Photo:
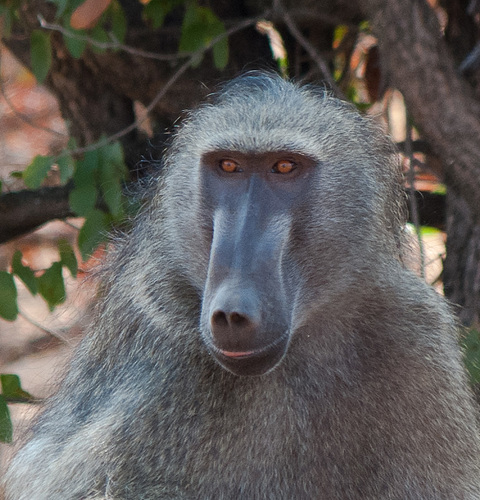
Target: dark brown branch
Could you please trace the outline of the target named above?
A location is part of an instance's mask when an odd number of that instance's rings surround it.
[[[61,187],[47,187],[36,190],[25,190],[17,192],[8,193],[0,195],[0,244],[31,231],[51,220],[75,216],[69,206],[68,195],[71,188],[69,185]]]

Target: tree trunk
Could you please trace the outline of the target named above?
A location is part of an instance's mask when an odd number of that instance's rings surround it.
[[[447,257],[444,263],[444,286],[445,294],[453,304],[458,306],[458,315],[462,323],[467,326],[479,324],[480,314],[480,225],[473,222],[470,210],[465,200],[454,192],[450,190],[447,194],[447,217],[446,221],[447,239],[446,249]]]
[[[461,307],[460,317],[465,324],[470,324],[479,318],[480,234],[480,103],[474,98],[472,89],[459,75],[452,56],[442,35],[435,13],[424,0],[358,0],[370,20],[377,36],[384,69],[387,73],[390,84],[400,90],[404,96],[411,116],[424,137],[443,163],[443,180],[446,184],[449,194],[447,206],[447,254],[444,279],[446,297]]]

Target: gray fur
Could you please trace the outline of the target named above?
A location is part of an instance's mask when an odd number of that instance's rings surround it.
[[[105,277],[104,290],[91,330],[78,349],[63,384],[34,427],[28,441],[13,460],[6,478],[7,500],[58,500],[91,499],[139,500],[170,499],[278,500],[327,499],[387,500],[480,499],[480,450],[475,409],[464,375],[454,319],[443,299],[401,265],[403,214],[398,161],[394,149],[372,123],[345,104],[316,89],[298,86],[271,75],[249,74],[230,83],[208,103],[192,113],[176,134],[155,196],[116,251]],[[209,264],[212,223],[208,205],[199,193],[200,159],[203,154],[217,149],[248,152],[287,150],[308,154],[319,161],[304,204],[286,217],[291,237],[280,264],[287,280],[297,286],[287,305],[291,308],[290,343],[282,361],[273,370],[256,377],[237,376],[219,366],[205,346],[199,324]]]

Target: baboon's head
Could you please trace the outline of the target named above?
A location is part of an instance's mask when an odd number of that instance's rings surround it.
[[[181,271],[202,296],[201,330],[204,341],[215,358],[224,368],[238,375],[257,375],[270,371],[281,361],[296,330],[310,321],[321,321],[323,309],[346,297],[348,291],[358,286],[363,271],[384,256],[391,258],[397,251],[396,237],[399,232],[398,171],[393,149],[370,122],[350,107],[319,89],[299,87],[276,76],[263,74],[248,74],[231,82],[207,104],[193,112],[177,134],[167,161],[167,173],[164,193],[170,238],[175,244],[175,259]]]

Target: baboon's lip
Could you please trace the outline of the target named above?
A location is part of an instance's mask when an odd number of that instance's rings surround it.
[[[243,351],[233,351],[226,349],[222,349],[210,343],[211,352],[221,366],[236,375],[243,376],[263,375],[275,367],[283,357],[286,351],[289,337],[285,335],[270,344],[253,350]]]
[[[207,343],[213,353],[223,358],[229,359],[233,362],[246,360],[250,358],[259,358],[270,355],[279,349],[284,350],[284,345],[288,342],[289,336],[286,334],[279,338],[274,342],[265,346],[260,346],[256,349],[245,351],[238,351],[223,349],[210,342]]]
[[[257,352],[255,351],[229,351],[218,349],[219,352],[224,356],[231,358],[243,358],[248,357],[253,355]]]

